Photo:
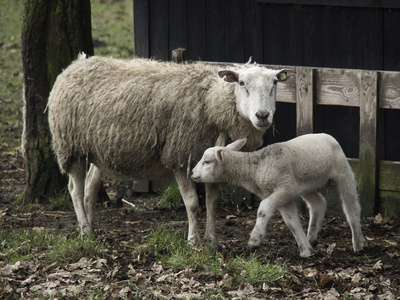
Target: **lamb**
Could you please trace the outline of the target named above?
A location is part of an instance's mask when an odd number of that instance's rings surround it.
[[[252,64],[224,69],[202,63],[178,64],[145,59],[124,60],[94,56],[87,59],[82,55],[58,76],[48,100],[48,115],[53,149],[62,172],[69,175],[69,189],[82,235],[92,234],[96,197],[104,175],[121,180],[147,180],[175,176],[187,211],[189,227],[188,240],[192,243],[200,242],[197,215],[199,205],[195,184],[190,177],[191,162],[198,161],[206,148],[215,145],[224,145],[229,141],[244,136],[248,138],[247,149],[252,151],[261,145],[263,133],[271,126],[275,111],[276,83],[285,80],[295,73],[291,70],[272,70]],[[206,184],[207,219],[205,237],[212,245],[217,245],[215,218],[218,189],[215,184]]]
[[[246,139],[240,139],[224,147],[215,147],[207,149],[202,158],[194,168],[192,172],[192,179],[197,182],[213,183],[218,182],[223,182],[242,186],[263,199],[258,209],[256,224],[251,233],[248,245],[249,251],[254,251],[261,246],[266,232],[266,226],[274,213],[279,210],[286,224],[292,232],[298,245],[301,257],[309,257],[312,253],[312,245],[316,244],[318,234],[321,228],[326,209],[326,199],[317,191],[331,181],[335,183],[342,201],[343,209],[352,232],[353,249],[356,253],[364,248],[364,240],[360,224],[360,209],[354,175],[348,162],[339,144],[332,136],[325,134],[307,134],[285,142],[273,144],[255,152],[249,153],[238,152],[246,143]],[[299,195],[306,202],[310,212],[310,218],[307,236],[301,226],[295,201]]]

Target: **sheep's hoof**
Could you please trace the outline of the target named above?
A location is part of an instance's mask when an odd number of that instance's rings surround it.
[[[250,254],[256,252],[260,247],[261,246],[253,245],[248,244],[247,247],[247,254]]]

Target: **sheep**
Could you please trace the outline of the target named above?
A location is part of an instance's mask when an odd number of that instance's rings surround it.
[[[207,149],[202,158],[194,168],[192,172],[192,179],[197,182],[213,183],[223,182],[241,186],[263,199],[258,208],[256,224],[251,233],[248,245],[248,251],[254,251],[261,246],[266,232],[266,227],[273,214],[278,210],[281,214],[286,224],[292,232],[298,245],[301,257],[309,257],[313,250],[311,244],[315,246],[318,234],[321,228],[326,209],[326,199],[317,191],[331,181],[336,185],[340,195],[344,212],[351,229],[353,248],[356,253],[364,248],[364,240],[360,224],[360,209],[354,175],[348,162],[339,144],[332,136],[325,134],[307,134],[285,142],[273,144],[254,152],[248,153],[238,152],[246,143],[246,139],[240,139],[224,147],[215,147]],[[310,212],[310,218],[307,236],[301,226],[295,201],[299,195],[306,202]]]
[[[81,235],[93,234],[94,209],[96,197],[104,175],[119,180],[151,180],[175,176],[185,205],[188,217],[188,239],[190,243],[200,243],[197,215],[199,204],[195,183],[190,178],[190,164],[199,160],[204,150],[212,145],[223,145],[244,135],[248,140],[247,150],[253,150],[261,145],[264,132],[271,126],[275,112],[276,84],[294,75],[294,71],[285,69],[273,70],[251,64],[224,69],[204,63],[180,64],[138,58],[127,60],[95,56],[87,58],[82,54],[58,76],[48,99],[48,110],[49,126],[52,137],[52,146],[62,173],[69,174],[68,188],[75,208]],[[205,239],[213,245],[217,245],[215,222],[216,205],[219,191],[216,185],[206,184],[206,199],[207,217]]]

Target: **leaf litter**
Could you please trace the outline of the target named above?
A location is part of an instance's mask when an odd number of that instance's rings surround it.
[[[300,257],[293,237],[278,214],[274,217],[269,225],[266,240],[258,254],[266,256],[271,263],[282,265],[287,271],[278,281],[257,284],[237,283],[233,272],[221,270],[221,276],[204,269],[177,269],[164,265],[162,260],[152,253],[134,255],[129,245],[142,243],[152,229],[160,223],[168,225],[172,230],[185,231],[187,226],[185,207],[170,209],[158,209],[159,195],[131,195],[125,199],[135,205],[135,210],[127,206],[115,209],[112,204],[106,209],[98,207],[96,215],[96,238],[106,247],[107,257],[82,257],[76,261],[62,264],[44,263],[42,249],[34,249],[32,258],[19,260],[12,264],[6,261],[7,253],[0,253],[0,293],[6,299],[31,299],[43,294],[47,299],[74,299],[87,297],[96,292],[101,299],[189,299],[217,297],[223,299],[400,299],[400,245],[400,220],[387,220],[380,215],[361,220],[367,246],[361,254],[353,254],[350,229],[341,217],[326,217],[314,256],[306,259]],[[39,233],[44,230],[67,235],[78,234],[75,212],[39,211],[15,214],[9,205],[17,190],[22,190],[25,178],[19,168],[9,168],[7,175],[0,176],[1,180],[11,178],[15,188],[0,189],[1,202],[0,211],[0,222],[2,230],[11,231],[22,227]],[[217,222],[222,255],[225,259],[242,255],[256,216],[255,208],[238,210],[228,203],[221,201],[218,211]],[[204,233],[205,208],[203,207],[199,215]],[[114,182],[107,182],[111,195],[115,187]],[[27,244],[21,243],[19,251],[23,252]],[[2,162],[8,160],[3,153]],[[304,216],[304,228],[308,216]],[[16,159],[10,159],[14,165]]]

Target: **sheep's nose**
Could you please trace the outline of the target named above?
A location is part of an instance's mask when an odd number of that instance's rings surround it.
[[[255,114],[258,119],[262,122],[266,122],[268,120],[269,114],[268,112],[258,112]]]

